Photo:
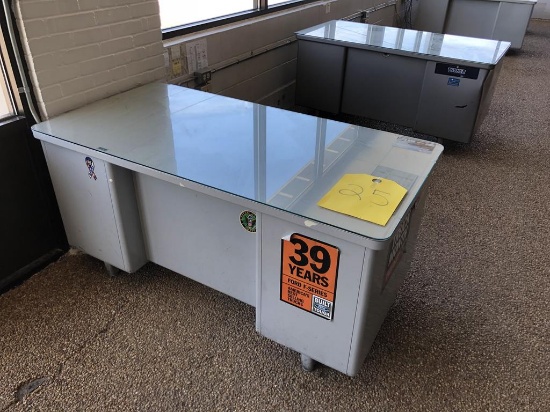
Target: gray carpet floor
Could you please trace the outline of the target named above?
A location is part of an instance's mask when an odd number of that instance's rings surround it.
[[[523,49],[507,54],[488,116],[471,145],[449,144],[434,174],[412,268],[358,376],[353,379],[323,366],[310,373],[301,370],[299,355],[255,333],[255,309],[151,263],[135,274],[107,277],[101,262],[82,254],[68,254],[20,286],[0,296],[0,411],[326,411],[550,411],[550,117],[550,21],[531,21]],[[381,125],[401,133],[408,132],[392,125]]]

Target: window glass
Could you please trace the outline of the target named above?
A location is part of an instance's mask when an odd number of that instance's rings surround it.
[[[9,62],[6,51],[6,46],[4,41],[4,37],[0,30],[0,120],[15,114],[15,110],[10,93],[11,87],[15,86],[15,81],[12,85],[9,79],[13,79],[13,74],[8,66],[6,66],[5,61]]]
[[[2,77],[0,80],[0,119],[10,116],[14,114],[13,108],[9,96],[5,80],[2,75]]]
[[[284,3],[287,3],[294,0],[269,0],[268,3],[269,6],[272,6]]]
[[[161,28],[165,29],[219,17],[241,12],[254,10],[254,0],[209,0],[206,2],[199,2],[195,0],[159,0],[161,23]]]

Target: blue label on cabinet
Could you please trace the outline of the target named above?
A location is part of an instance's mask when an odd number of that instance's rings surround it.
[[[456,78],[449,77],[447,85],[450,86],[458,87],[460,83],[460,79]]]

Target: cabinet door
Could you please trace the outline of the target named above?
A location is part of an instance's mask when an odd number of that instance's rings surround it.
[[[473,70],[477,73],[475,78],[463,78],[449,74],[442,74],[443,70],[438,70],[438,66],[452,66],[439,63],[428,62],[414,130],[446,139],[463,142],[469,142],[475,130],[485,80],[487,76],[488,70],[484,69],[471,68],[463,66],[456,66],[457,70]]]
[[[415,30],[436,33],[443,33],[443,29],[447,12],[449,0],[423,0],[412,6],[417,8],[416,13],[413,10],[413,15],[415,16],[415,20],[413,26]]]
[[[350,49],[348,52],[342,102],[342,112],[411,127],[414,123],[424,75],[426,60],[358,49]]]
[[[511,41],[511,48],[521,48],[523,43],[524,38],[534,6],[533,4],[518,4],[506,2],[502,2],[499,11],[498,16],[496,21],[492,38],[496,40],[502,40]]]
[[[500,3],[498,1],[470,0],[450,0],[445,25],[443,33],[471,37],[489,39],[493,39],[493,31],[497,17]]]

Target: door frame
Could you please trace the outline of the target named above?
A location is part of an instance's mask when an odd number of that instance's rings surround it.
[[[12,68],[13,75],[12,84],[8,81],[12,94],[20,96],[13,99],[16,103],[16,112],[14,116],[0,120],[0,148],[4,151],[0,155],[0,170],[4,172],[0,176],[0,222],[4,221],[0,236],[0,249],[8,253],[2,253],[0,265],[0,294],[18,284],[57,259],[68,250],[68,245],[43,151],[40,142],[32,136],[31,127],[35,122],[32,116],[27,99],[37,103],[31,89],[29,96],[23,92],[23,84],[21,76],[15,64],[15,55],[9,35],[3,3],[0,7],[0,28],[5,41],[5,50]],[[24,72],[28,74],[28,68],[23,56],[20,37],[11,8],[9,14],[15,34],[16,43],[20,53]]]

